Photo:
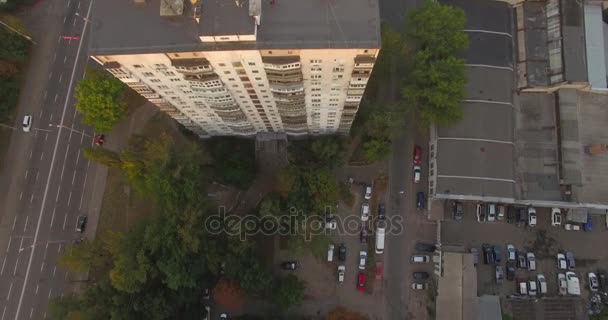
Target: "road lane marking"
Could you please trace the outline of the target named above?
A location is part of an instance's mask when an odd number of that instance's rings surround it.
[[[6,251],[8,254],[8,250],[9,251],[12,240],[12,235],[11,237],[10,235],[9,240]]]
[[[18,265],[20,257],[21,256],[18,256],[16,261],[13,273],[13,276],[17,275],[16,274],[16,272]]]
[[[58,96],[58,94],[56,94],[54,100],[54,102],[57,102]],[[61,80],[61,75],[60,78]]]
[[[63,22],[65,25],[67,18],[67,17],[64,17]]]
[[[52,77],[53,73],[52,71],[49,75],[49,81]]]
[[[56,207],[53,208],[53,209],[51,221],[50,226],[50,228],[51,230],[54,222]]]
[[[64,56],[64,64],[65,64],[67,60],[67,56],[68,55]]]
[[[87,172],[86,170],[84,180],[83,187],[86,188],[86,184],[88,173],[88,164],[87,166]],[[82,207],[82,204],[83,200],[84,192],[81,192],[81,196],[79,206],[79,211]]]
[[[7,306],[5,306],[2,314],[2,318],[0,319],[4,320],[6,310]]]
[[[71,0],[68,0],[67,5],[67,7],[69,7],[71,2]]]
[[[8,292],[6,300],[8,301],[10,298],[11,293],[13,285],[13,282],[11,282]]]
[[[13,223],[12,229],[13,231],[16,224],[17,215],[16,217],[15,215]]]
[[[62,181],[65,167],[65,161],[63,165],[62,164],[62,169],[60,177],[60,181]]]
[[[45,135],[45,141],[47,141],[48,137],[48,131]]]
[[[71,200],[72,191],[70,191],[69,194],[67,205],[69,208]]]
[[[58,198],[60,193],[61,186],[59,186],[58,189],[56,197],[56,202],[58,202]]]
[[[73,26],[75,26],[77,20],[75,18],[73,21]]]
[[[33,310],[33,306],[31,309],[29,318],[31,319],[33,314],[34,308]]]
[[[26,169],[25,174],[25,179],[27,179],[29,170]]]
[[[59,244],[58,251],[56,252],[60,253],[62,248],[62,244]]]
[[[80,153],[81,151],[79,147],[76,161],[76,166],[78,164]]]
[[[44,268],[45,262],[43,261],[41,265],[40,273],[41,272],[42,272]]]
[[[49,291],[48,296],[48,298],[50,298],[52,293],[52,287]]]
[[[23,192],[20,192],[19,200],[22,200]]]
[[[39,233],[44,211],[46,201],[54,168],[55,160],[62,131],[60,126],[58,132],[56,139],[55,144],[50,163],[50,169],[48,173],[47,180],[44,190],[35,232],[33,241],[34,245],[38,240]],[[67,90],[61,117],[60,125],[64,124],[65,115],[70,97],[72,93],[72,87],[79,59],[84,41],[84,39],[79,42],[70,79]],[[19,319],[21,307],[25,296],[25,289],[27,286],[34,255],[36,250],[35,245],[30,252],[21,290],[20,292],[14,319],[17,320]],[[91,11],[94,0],[90,0],[86,17],[81,34],[85,36]],[[52,292],[49,290],[49,299]]]
[[[34,198],[34,195],[33,192],[30,198],[30,203],[32,203]]]
[[[62,79],[62,74],[60,74],[59,81],[57,82],[61,83]]]
[[[37,284],[36,287],[35,293],[37,296],[39,289],[39,284]]]
[[[41,109],[39,113],[39,118],[42,118],[43,112],[45,110]]]
[[[54,266],[52,276],[55,277],[56,271],[56,266]]]
[[[78,4],[77,9],[79,9],[81,4],[79,1]]]
[[[53,117],[53,113],[50,114],[49,122],[52,122]]]
[[[36,174],[35,182],[37,182],[39,174],[39,170]]]
[[[25,233],[29,219],[29,216],[26,216],[26,219],[23,231],[25,232],[23,233]]]
[[[31,159],[33,154],[33,151],[30,151],[29,159]]]
[[[64,217],[63,228],[64,231],[66,228],[67,216],[67,212]]]
[[[44,152],[41,152],[41,155],[40,160],[43,160],[44,154]]]
[[[7,258],[7,255],[5,255],[1,270],[0,271],[0,275],[2,275],[4,271]]]
[[[76,169],[73,173],[72,184],[73,186],[75,179]]]

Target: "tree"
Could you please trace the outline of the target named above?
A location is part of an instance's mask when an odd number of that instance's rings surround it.
[[[258,212],[261,217],[268,216],[280,216],[283,212],[280,199],[272,195],[268,195],[270,196],[265,197],[260,204]]]
[[[312,143],[311,150],[317,162],[332,167],[341,163],[343,159],[343,153],[344,149],[339,137],[335,136],[322,136],[315,139]]]
[[[94,241],[84,240],[78,244],[67,246],[63,255],[58,258],[58,265],[72,272],[87,272],[91,267],[100,266],[104,264],[108,258],[103,252],[99,245]]]
[[[273,301],[282,311],[287,311],[301,304],[303,300],[304,296],[305,284],[296,275],[291,274],[278,280],[275,288],[273,292]]]
[[[0,43],[2,43],[2,46],[0,46],[0,60],[12,61],[19,62],[24,62],[27,58],[30,45],[30,42],[23,38],[19,35],[12,31],[6,29],[3,25],[0,29]]]
[[[104,148],[98,147],[91,148],[82,148],[83,153],[86,158],[91,161],[99,163],[111,168],[118,168],[122,167],[123,163],[118,154],[110,150]]]
[[[280,170],[275,179],[274,187],[275,191],[279,193],[283,199],[287,199],[289,195],[293,189],[296,183],[297,175],[297,168],[291,167],[287,167]]]
[[[229,311],[233,311],[238,310],[242,306],[243,302],[243,297],[241,289],[238,284],[232,281],[226,279],[222,279],[216,286],[213,290],[213,298],[215,302],[224,308]]]
[[[76,105],[76,109],[81,113],[83,117],[82,121],[86,124],[93,126],[97,132],[109,132],[115,124],[119,122],[125,115],[125,108],[124,95],[126,88],[124,84],[119,80],[103,72],[88,69],[86,73],[86,77],[79,82],[75,89]]]
[[[342,306],[339,306],[328,313],[326,320],[367,320],[368,318],[362,314],[357,312],[351,311]]]
[[[377,161],[385,159],[390,155],[391,149],[391,142],[387,140],[377,139],[372,140],[368,141],[363,144],[363,151],[365,158],[369,161]]]
[[[395,128],[397,127],[399,117],[396,117],[387,112],[377,113],[372,114],[368,120],[365,125],[365,131],[366,135],[373,138],[389,140],[391,137]]]
[[[54,320],[78,320],[83,319],[83,315],[81,310],[82,306],[82,302],[81,299],[74,295],[67,295],[61,296],[54,297],[49,300],[48,309],[48,313],[49,319]]]

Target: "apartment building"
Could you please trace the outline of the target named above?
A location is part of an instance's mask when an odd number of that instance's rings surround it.
[[[228,135],[250,136],[260,132],[282,132],[294,136],[311,134],[348,133],[354,119],[381,45],[378,3],[374,0],[342,0],[311,2],[292,0],[243,0],[231,1],[203,0],[188,2],[180,0],[148,0],[132,2],[121,0],[103,0],[94,3],[93,21],[103,20],[108,23],[93,24],[89,52],[105,69],[201,137]]]

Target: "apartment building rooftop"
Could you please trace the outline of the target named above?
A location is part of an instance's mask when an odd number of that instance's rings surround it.
[[[187,0],[182,14],[167,16],[160,16],[160,0],[146,0],[142,3],[122,0],[94,1],[91,20],[90,55],[115,54],[131,54],[197,51],[244,50],[274,49],[380,48],[380,20],[377,0],[343,0],[321,1],[281,0],[260,1],[258,22],[256,28],[256,18],[252,15],[249,0],[202,0],[193,6]],[[201,42],[201,36],[228,33],[250,33],[255,28],[255,41]],[[195,19],[195,12],[200,12],[200,20]]]

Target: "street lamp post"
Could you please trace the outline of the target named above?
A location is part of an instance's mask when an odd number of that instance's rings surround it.
[[[0,20],[0,24],[4,26],[10,30],[16,33],[27,40],[33,43],[33,44],[37,44],[32,40],[32,38],[17,30]]]

